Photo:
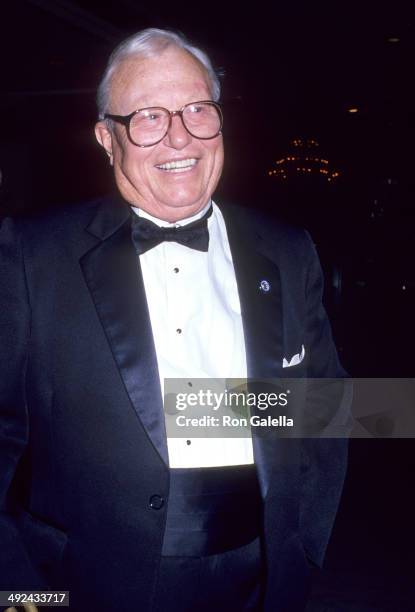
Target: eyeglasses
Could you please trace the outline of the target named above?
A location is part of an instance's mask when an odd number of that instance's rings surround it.
[[[122,124],[126,127],[129,139],[135,145],[141,147],[148,147],[159,143],[166,135],[171,125],[173,116],[178,115],[188,133],[195,138],[204,140],[213,139],[221,133],[223,122],[223,116],[219,104],[215,102],[206,100],[189,103],[185,105],[179,110],[171,111],[162,107],[149,107],[136,110],[125,116],[105,113],[104,118],[113,120]]]

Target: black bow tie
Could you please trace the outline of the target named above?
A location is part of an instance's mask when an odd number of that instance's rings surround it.
[[[212,213],[212,206],[210,206],[204,216],[186,225],[178,227],[161,227],[149,220],[139,216],[133,212],[132,231],[132,238],[136,251],[139,255],[144,253],[164,241],[173,241],[194,249],[202,251],[208,251],[209,239],[209,235],[207,225],[207,221]]]

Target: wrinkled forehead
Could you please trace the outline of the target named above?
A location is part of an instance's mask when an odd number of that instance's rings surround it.
[[[169,47],[159,54],[146,57],[139,55],[129,57],[121,61],[116,67],[110,81],[110,107],[112,113],[126,114],[142,106],[164,105],[168,102],[183,105],[189,101],[200,99],[205,99],[211,96],[211,86],[207,70],[197,59],[184,49]],[[189,95],[193,100],[188,100]],[[181,99],[186,101],[181,104]]]

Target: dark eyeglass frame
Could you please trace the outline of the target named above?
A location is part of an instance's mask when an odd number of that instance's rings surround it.
[[[126,127],[128,138],[132,144],[141,148],[145,148],[156,145],[164,139],[168,132],[171,126],[173,116],[177,115],[179,116],[186,131],[193,137],[202,140],[209,140],[214,138],[221,134],[223,125],[223,116],[220,104],[217,102],[210,100],[202,100],[189,103],[178,110],[171,111],[163,107],[154,106],[137,109],[126,116],[107,113],[104,114],[104,119],[110,119],[122,124]],[[169,115],[169,122],[166,130],[162,137],[154,143],[144,145],[135,143],[130,134],[130,127],[131,119],[139,112],[151,109],[156,109],[166,111]],[[210,104],[216,108],[220,121],[220,125],[219,129],[215,135],[207,137],[199,137],[194,135],[187,127],[183,118],[183,112],[189,105],[202,104]]]

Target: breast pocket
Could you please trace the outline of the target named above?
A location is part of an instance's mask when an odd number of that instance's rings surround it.
[[[287,368],[294,367],[301,364],[303,361],[305,357],[305,349],[304,345],[301,345],[301,347],[298,353],[294,353],[294,354],[288,357],[284,357],[283,360],[283,365],[282,363],[283,368]]]

